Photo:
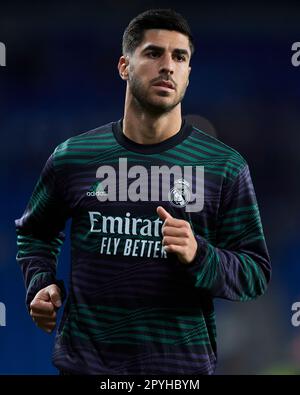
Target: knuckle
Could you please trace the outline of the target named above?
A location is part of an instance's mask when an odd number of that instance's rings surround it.
[[[48,290],[50,296],[52,297],[55,296],[59,296],[59,292],[56,286],[52,286],[49,290],[49,292]]]
[[[164,230],[164,234],[167,235],[169,234],[172,228],[170,227],[166,227]]]
[[[189,237],[189,232],[190,231],[186,230],[184,232],[184,237],[187,238]]]
[[[164,223],[165,226],[170,226],[171,224],[171,220],[168,218],[167,218]]]
[[[185,229],[190,229],[190,223],[186,221],[184,221],[184,225]]]

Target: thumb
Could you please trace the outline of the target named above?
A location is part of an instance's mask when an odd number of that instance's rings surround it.
[[[59,287],[57,285],[53,284],[48,287],[48,291],[50,299],[53,305],[58,308],[62,306],[60,291]]]
[[[162,219],[164,221],[168,218],[172,218],[171,214],[168,213],[162,206],[158,206],[157,209],[157,214],[159,215],[160,219]]]

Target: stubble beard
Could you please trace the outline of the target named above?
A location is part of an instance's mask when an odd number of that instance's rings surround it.
[[[136,105],[148,113],[154,116],[159,116],[167,113],[171,111],[183,100],[185,94],[186,88],[182,91],[178,99],[169,104],[165,102],[160,102],[152,100],[147,97],[147,92],[138,78],[132,76],[129,79],[129,84],[131,93],[134,99]],[[161,97],[165,96],[162,93]]]

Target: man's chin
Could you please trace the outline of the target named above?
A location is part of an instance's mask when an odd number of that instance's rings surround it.
[[[158,96],[154,97],[149,97],[146,99],[136,98],[136,99],[140,106],[142,108],[151,114],[156,115],[161,115],[169,112],[175,108],[179,103],[178,101],[174,102],[174,98],[172,98],[164,96]]]
[[[160,115],[167,113],[174,109],[175,105],[158,104],[154,104],[152,105],[148,105],[146,109],[151,113],[155,114]]]
[[[163,98],[161,99],[163,100],[159,99],[151,101],[148,102],[148,106],[149,110],[151,108],[155,111],[168,112],[170,111],[180,103],[174,103],[174,100],[167,100]]]

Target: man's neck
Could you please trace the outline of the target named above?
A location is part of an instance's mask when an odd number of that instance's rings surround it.
[[[123,133],[130,139],[139,144],[154,144],[159,143],[177,134],[181,127],[182,121],[180,103],[178,106],[168,113],[158,116],[153,116],[145,112],[128,110],[125,109],[123,121]]]

